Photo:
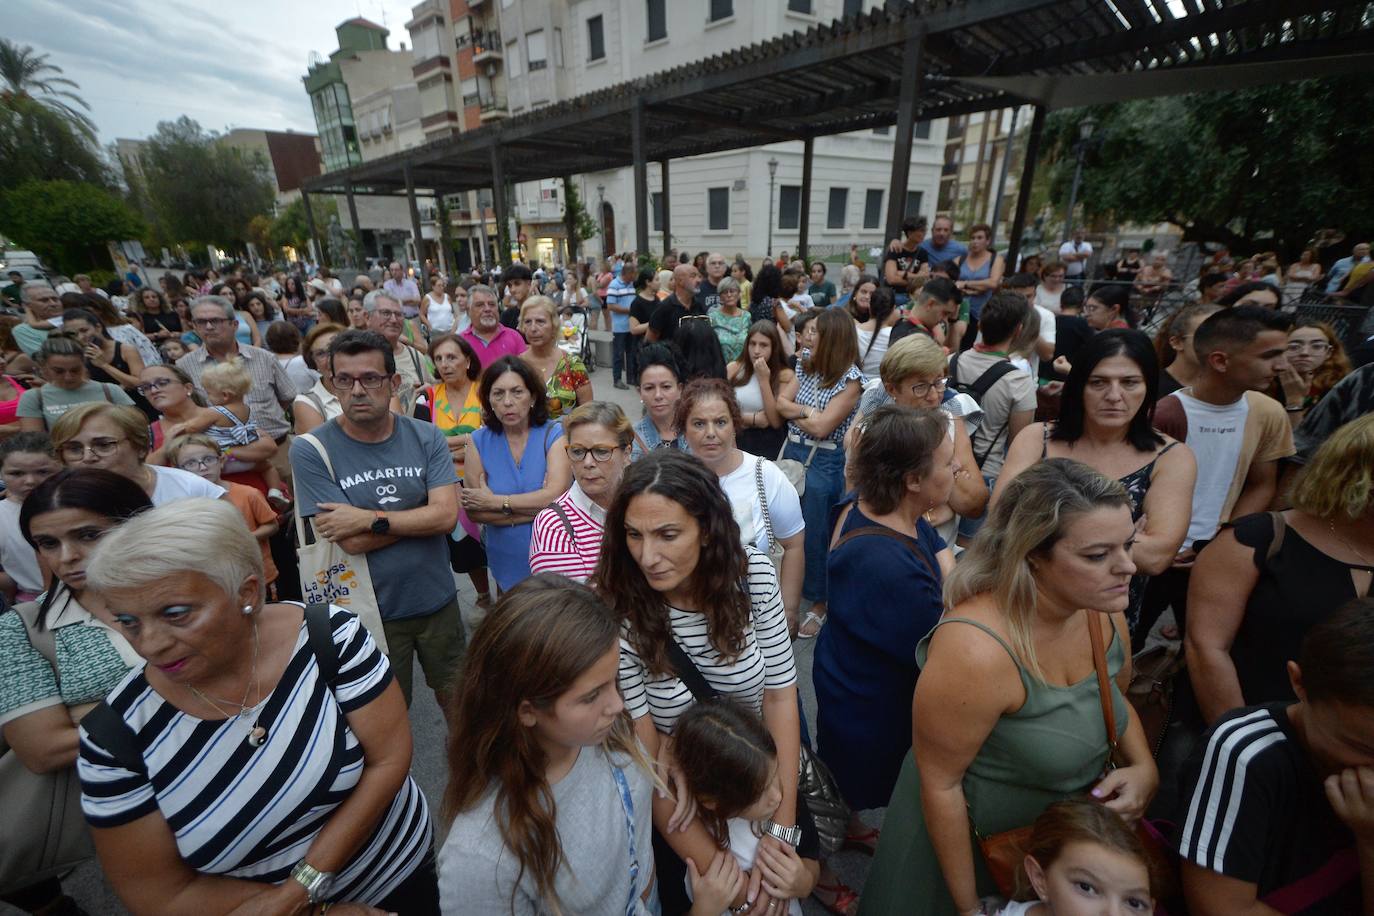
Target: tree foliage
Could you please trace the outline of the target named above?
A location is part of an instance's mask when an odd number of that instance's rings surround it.
[[[272,223],[270,235],[273,244],[277,246],[290,246],[297,249],[304,258],[309,249],[310,232],[306,217],[303,198],[297,198],[288,205]],[[325,233],[331,217],[339,213],[335,197],[317,195],[311,199],[311,211],[316,229],[320,234],[320,245],[326,245]]]
[[[96,148],[84,135],[58,114],[32,99],[16,96],[0,100],[0,190],[13,188],[30,181],[65,180],[107,187],[112,184],[110,172]]]
[[[204,131],[196,121],[184,116],[173,122],[161,122],[153,136],[148,139],[139,159],[146,180],[145,191],[159,226],[169,239],[181,243],[234,248],[249,240],[249,226],[254,216],[271,213],[276,192],[263,174],[267,167],[260,154],[249,157],[240,150],[222,143],[216,133]]]
[[[1374,233],[1374,219],[1367,202],[1374,197],[1374,175],[1367,150],[1374,149],[1374,123],[1359,114],[1367,106],[1368,80],[1355,77],[1335,77],[1234,91],[1201,93],[1054,113],[1045,124],[1051,201],[1066,200],[1074,166],[1074,147],[1080,122],[1090,114],[1098,121],[1093,149],[1086,158],[1080,195],[1088,215],[1106,216],[1117,222],[1170,222],[1182,228],[1185,241],[1219,242],[1242,254],[1268,248],[1293,259],[1320,228],[1334,227],[1362,237]]]
[[[0,91],[0,102],[7,105],[14,100],[31,100],[66,122],[90,143],[94,144],[96,137],[95,125],[85,113],[90,106],[73,91],[80,87],[72,80],[64,76],[61,68],[48,62],[48,54],[35,54],[31,46],[20,46],[0,37],[0,79],[5,85]]]
[[[22,247],[32,250],[64,272],[75,272],[107,261],[107,256],[99,250],[106,242],[140,238],[145,228],[141,219],[121,198],[103,188],[85,183],[65,181],[29,181],[4,193],[0,200],[0,232]]]
[[[568,213],[572,214],[573,237],[569,239],[570,262],[577,260],[581,240],[591,238],[600,231],[596,222],[586,210],[582,202],[575,182],[567,179],[564,183],[564,213],[566,222]]]

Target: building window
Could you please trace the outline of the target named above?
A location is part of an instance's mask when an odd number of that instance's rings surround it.
[[[843,7],[843,17],[851,17],[863,11],[864,4],[864,0],[844,0]]]
[[[708,21],[714,22],[729,18],[734,15],[733,0],[709,0],[709,6]]]
[[[865,196],[865,204],[863,228],[868,229],[874,229],[881,228],[882,224],[883,190],[879,189],[867,189]]]
[[[518,40],[509,42],[506,46],[505,57],[508,77],[513,78],[517,78],[523,75],[523,71]]]
[[[667,38],[666,8],[666,0],[647,0],[647,18],[648,28],[646,41],[651,42]]]
[[[809,15],[813,14],[813,0],[788,0],[787,8],[789,12],[799,13]]]
[[[663,232],[663,192],[651,192],[650,196],[651,210],[651,231],[656,232]]]
[[[708,219],[707,230],[712,231],[729,231],[729,187],[714,187],[708,189]]]
[[[784,185],[780,187],[778,221],[777,225],[779,229],[798,229],[800,224],[800,210],[801,190],[800,186]]]
[[[554,36],[553,49],[554,66],[561,69],[565,66],[564,62],[563,45],[563,30],[556,27],[553,31]]]
[[[588,60],[593,61],[605,59],[604,22],[602,15],[592,16],[587,20],[589,53]]]
[[[526,40],[526,50],[528,61],[528,69],[532,72],[545,69],[547,65],[547,46],[543,29],[527,33]]]
[[[930,138],[931,132],[931,121],[927,120],[916,121],[914,128],[914,135],[915,139],[925,140]]]
[[[843,229],[846,224],[848,193],[848,188],[832,188],[829,191],[827,215],[827,229]]]
[[[907,191],[906,198],[906,203],[903,218],[921,215],[922,201],[923,195],[921,191]]]

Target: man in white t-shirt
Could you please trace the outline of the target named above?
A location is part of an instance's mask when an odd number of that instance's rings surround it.
[[[1284,366],[1289,318],[1263,307],[1241,306],[1216,312],[1194,330],[1193,345],[1202,371],[1194,385],[1161,398],[1156,408],[1154,426],[1193,449],[1198,467],[1187,537],[1173,567],[1150,581],[1136,634],[1142,642],[1164,606],[1173,605],[1181,631],[1187,604],[1187,580],[1198,550],[1232,519],[1268,509],[1277,493],[1278,461],[1294,454],[1292,432],[1283,405],[1264,393]]]
[[[1059,250],[1059,260],[1066,266],[1066,281],[1072,283],[1077,282],[1081,283],[1085,277],[1087,264],[1093,253],[1092,244],[1085,241],[1083,227],[1076,227],[1073,233],[1072,239],[1063,243]]]

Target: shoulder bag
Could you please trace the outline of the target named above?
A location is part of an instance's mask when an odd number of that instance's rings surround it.
[[[790,438],[784,437],[783,443],[774,462],[797,491],[799,497],[804,494],[806,486],[806,474],[812,462],[819,447],[819,440],[814,440],[807,457],[804,462],[783,457]]]
[[[776,536],[771,519],[771,515],[763,478],[763,458],[758,457],[755,463],[755,482],[758,499],[761,506],[767,538],[767,555],[780,575],[784,549]]]

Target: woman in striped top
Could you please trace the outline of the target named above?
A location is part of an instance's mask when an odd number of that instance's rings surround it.
[[[667,771],[673,771],[670,735],[679,715],[695,702],[691,691],[675,671],[669,657],[669,643],[678,645],[714,689],[761,714],[776,746],[784,799],[773,819],[782,826],[795,825],[799,727],[795,667],[776,573],[767,556],[741,543],[738,526],[715,474],[694,457],[669,449],[652,452],[629,466],[607,516],[602,554],[593,581],[597,590],[623,619],[619,679],[621,691],[642,743]],[[682,887],[680,860],[673,875],[673,855],[699,863],[711,860],[716,845],[700,822],[691,819],[687,793],[678,785],[679,804],[667,798],[655,798],[654,825],[666,844],[657,848],[666,912],[669,892]],[[757,873],[749,886],[759,889]],[[762,843],[780,842],[767,836]]]
[[[195,499],[143,513],[102,539],[86,570],[89,587],[102,595],[118,629],[148,664],[130,672],[82,722],[78,766],[85,810],[105,874],[133,913],[318,913],[321,904],[354,903],[407,914],[439,913],[430,813],[409,771],[412,744],[404,704],[384,656],[354,616],[341,610],[264,603],[262,555],[236,509],[223,501]]]
[[[606,401],[593,401],[578,407],[563,420],[567,453],[571,462],[574,481],[570,489],[536,516],[533,523],[530,550],[530,572],[558,573],[578,582],[586,582],[594,572],[600,554],[606,514],[628,463],[633,436],[632,426],[619,406]]]

